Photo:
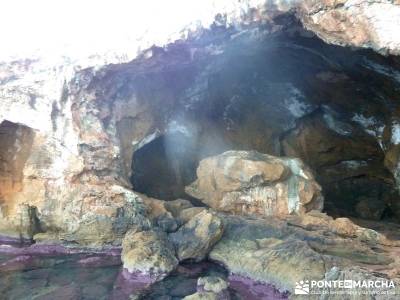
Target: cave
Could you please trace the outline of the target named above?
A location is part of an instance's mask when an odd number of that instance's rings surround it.
[[[0,64],[0,299],[17,299],[297,299],[297,295],[308,295],[316,299],[399,298],[400,286],[400,6],[400,0],[342,1],[211,0],[207,1],[108,1],[75,5],[69,2],[46,5],[19,3],[10,8],[0,21],[7,25],[22,19],[30,26],[5,26]]]
[[[128,95],[135,89],[145,112],[136,119],[145,124],[151,120],[157,120],[156,127],[162,133],[133,152],[131,160],[131,182],[134,190],[159,199],[170,200],[189,197],[184,188],[196,179],[196,171],[199,161],[208,156],[220,154],[227,150],[254,150],[272,155],[298,157],[311,167],[322,188],[325,200],[325,212],[334,217],[344,216],[377,220],[386,219],[395,221],[400,199],[396,188],[395,167],[390,167],[386,155],[390,147],[390,134],[394,101],[398,100],[398,82],[391,75],[399,64],[398,58],[392,56],[384,57],[370,50],[344,48],[327,44],[303,29],[283,31],[266,37],[243,35],[228,42],[223,34],[213,32],[213,45],[220,48],[217,53],[202,52],[184,62],[180,60],[192,46],[191,41],[181,44],[177,43],[153,52],[152,58],[132,64],[130,74],[134,74],[134,70],[146,66],[146,70],[138,76],[129,77],[129,85],[122,86],[118,92]],[[129,143],[121,136],[123,145]]]
[[[167,133],[158,137],[134,152],[132,162],[132,173],[131,182],[135,190],[155,198],[169,200],[188,197],[184,190],[196,177],[196,168],[199,162],[198,154],[190,138],[181,133]]]

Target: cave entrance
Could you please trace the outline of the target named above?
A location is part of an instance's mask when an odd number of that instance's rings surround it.
[[[334,217],[351,217],[374,220],[400,220],[400,197],[398,193],[396,180],[400,143],[392,133],[398,131],[400,104],[398,93],[398,82],[394,76],[400,69],[399,61],[391,57],[384,57],[367,50],[357,50],[329,45],[305,32],[286,32],[256,40],[238,36],[231,40],[221,40],[222,49],[218,55],[205,54],[192,57],[188,66],[181,65],[182,47],[172,47],[160,54],[141,78],[134,77],[124,93],[134,93],[143,108],[142,115],[136,119],[126,116],[132,123],[120,127],[121,134],[124,148],[131,155],[131,141],[147,128],[158,128],[164,134],[134,151],[131,167],[132,173],[131,181],[135,190],[153,197],[166,200],[182,197],[187,198],[183,188],[196,179],[195,171],[201,159],[230,150],[252,150],[276,156],[298,157],[313,170],[325,196],[325,212]],[[182,132],[171,133],[170,127],[176,130],[185,126],[169,126],[176,119],[179,125],[186,124],[196,132],[194,142]],[[131,164],[130,157],[124,157],[124,163]]]
[[[157,138],[143,146],[134,152],[132,162],[132,173],[131,180],[134,190],[152,197],[165,200],[171,200],[179,198],[189,198],[184,189],[185,187],[196,179],[196,169],[200,160],[195,141],[183,133],[178,132],[176,133],[168,133]]]
[[[4,217],[13,204],[12,200],[15,193],[19,192],[22,188],[23,174],[23,170],[32,146],[34,134],[33,130],[28,127],[7,121],[3,121],[0,125],[0,215]]]

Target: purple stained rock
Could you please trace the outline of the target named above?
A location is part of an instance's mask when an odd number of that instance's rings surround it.
[[[156,282],[159,276],[137,272],[131,273],[119,267],[121,263],[120,256],[121,249],[117,247],[97,249],[70,247],[58,244],[33,244],[23,247],[14,240],[8,239],[6,244],[0,244],[0,252],[3,256],[0,266],[0,272],[9,273],[30,270],[34,272],[44,268],[43,276],[47,277],[61,263],[66,263],[71,269],[66,268],[66,273],[52,278],[53,282],[60,283],[60,288],[47,294],[47,297],[61,296],[73,299],[78,297],[74,286],[70,285],[74,278],[86,295],[95,294],[99,285],[104,287],[103,292],[109,292],[108,299],[115,300],[128,299],[133,295],[144,295],[153,289],[152,285]],[[229,290],[247,300],[287,299],[289,295],[281,292],[271,285],[254,281],[248,278],[237,275],[230,275],[228,279],[230,284]],[[183,296],[194,292],[196,288],[195,282],[199,276],[207,276],[208,272],[217,266],[209,261],[195,264],[182,264],[177,268],[175,276],[180,275],[183,281],[178,284],[174,285],[173,294]],[[105,272],[110,266],[115,270],[115,274],[110,276],[108,284],[102,278],[100,283],[89,283],[91,273],[87,268],[93,268],[93,271]],[[82,271],[77,274],[87,274],[80,279],[75,276],[69,277],[74,267]],[[228,290],[218,296],[222,299],[228,297]],[[203,287],[198,287],[200,291]],[[103,267],[107,268],[101,271]]]
[[[1,245],[5,245],[24,246],[28,246],[32,244],[32,241],[28,239],[21,238],[7,237],[9,236],[0,235],[0,243]]]
[[[276,288],[272,285],[265,283],[255,281],[246,277],[235,274],[231,274],[228,278],[231,289],[235,290],[240,296],[247,300],[273,300],[288,299],[289,293],[285,292],[281,292]]]

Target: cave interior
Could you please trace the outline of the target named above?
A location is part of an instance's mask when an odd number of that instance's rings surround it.
[[[397,221],[400,201],[394,169],[388,167],[386,155],[391,147],[391,126],[398,110],[400,84],[397,78],[400,61],[394,56],[383,56],[370,50],[341,47],[327,44],[304,30],[293,30],[267,36],[254,32],[226,41],[224,34],[206,42],[214,48],[185,59],[188,45],[205,48],[194,41],[174,44],[154,51],[152,57],[129,66],[130,71],[121,71],[128,79],[129,84],[122,88],[127,95],[133,85],[142,100],[148,107],[146,114],[158,120],[157,128],[163,128],[158,136],[134,151],[131,157],[131,182],[134,190],[159,199],[170,200],[189,197],[185,192],[185,187],[196,179],[196,168],[201,159],[230,150],[254,150],[272,155],[300,157],[313,171],[322,188],[325,200],[324,212],[334,217],[344,216],[365,219]],[[138,76],[132,70],[143,69],[144,65],[147,69]]]

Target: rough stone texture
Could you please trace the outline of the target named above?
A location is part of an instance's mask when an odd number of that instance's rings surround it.
[[[332,214],[339,216],[355,210],[351,214],[359,217],[377,219],[381,218],[386,205],[395,205],[397,198],[392,196],[396,194],[390,186],[394,179],[382,163],[384,155],[375,138],[362,129],[346,123],[341,123],[329,109],[324,108],[305,119],[301,120],[296,127],[285,135],[282,144],[285,155],[300,157],[315,171],[317,181],[324,187],[325,199],[325,208]],[[371,207],[375,214],[368,213],[368,206],[363,206],[362,202],[371,202]],[[341,199],[339,204],[337,199]]]
[[[291,158],[280,158],[256,152],[229,151],[220,155],[202,160],[197,170],[197,180],[186,189],[187,193],[194,197],[198,198],[216,210],[243,214],[265,216],[277,215],[282,216],[293,213],[301,214],[313,209],[321,210],[323,206],[323,199],[320,187],[309,170],[299,159]]]
[[[147,214],[148,218],[152,221],[153,226],[157,226],[166,232],[175,232],[178,228],[179,222],[173,217],[175,217],[171,212],[171,211],[167,209],[167,202],[160,200],[148,197],[141,195],[141,199],[142,198],[147,209]]]
[[[208,211],[204,211],[197,214],[184,225],[176,232],[169,235],[169,236],[175,247],[178,259],[181,261],[189,259],[196,261],[200,261],[204,259],[217,241],[219,240],[223,233],[223,226],[222,221],[215,213]]]
[[[383,53],[400,54],[400,23],[399,19],[400,13],[400,5],[398,2],[389,0],[384,1],[340,0],[333,0],[316,1],[313,0],[309,1],[300,1],[300,8],[299,13],[304,26],[312,31],[329,43],[333,43],[341,45],[349,45],[359,47],[370,47]]]
[[[128,270],[129,273],[135,274],[137,273],[148,276],[152,279],[156,280],[160,280],[174,270],[178,264],[178,261],[175,256],[173,247],[168,240],[165,233],[152,231],[138,231],[134,229],[126,233],[123,241],[121,257],[124,268]]]
[[[385,58],[369,52],[352,51],[325,45],[301,28],[293,15],[326,41],[337,44],[371,48],[384,53],[398,53],[398,3],[391,1],[247,1],[212,1],[208,3],[210,9],[202,25],[192,30],[180,23],[171,40],[148,33],[132,50],[115,43],[110,51],[95,51],[82,56],[62,51],[53,55],[27,52],[25,56],[0,57],[0,121],[7,134],[0,135],[1,168],[0,173],[1,233],[29,238],[42,231],[68,241],[89,244],[114,243],[132,225],[144,222],[145,212],[139,199],[129,192],[133,153],[163,135],[173,132],[185,132],[193,143],[197,160],[231,149],[254,149],[263,153],[293,156],[284,151],[293,151],[314,169],[315,152],[302,150],[310,140],[301,138],[303,146],[299,147],[291,130],[318,111],[324,110],[323,123],[329,138],[335,137],[335,146],[323,139],[321,150],[335,153],[326,161],[336,180],[330,182],[331,174],[323,174],[316,180],[323,185],[335,187],[330,192],[334,209],[342,197],[336,192],[344,186],[370,187],[349,202],[349,207],[342,207],[338,214],[349,211],[357,216],[355,208],[365,194],[375,191],[373,197],[386,204],[381,216],[400,214],[398,193],[393,192],[398,171],[396,105],[398,99],[399,65],[398,58],[391,56]],[[346,135],[348,140],[357,137],[357,143],[341,142]],[[357,130],[362,130],[373,138],[360,137]],[[16,164],[10,163],[11,153],[16,151]],[[385,174],[382,164],[382,157],[391,174]],[[359,153],[365,150],[373,159]],[[215,23],[213,17],[220,13]]]
[[[255,300],[261,299],[265,300],[270,299],[274,299],[279,300],[288,299],[288,293],[284,293],[280,292],[277,288],[270,284],[264,282],[256,281],[252,280],[247,277],[242,276],[235,274],[230,274],[229,279],[230,287],[238,291],[242,295],[244,299]]]
[[[206,210],[208,210],[204,207],[191,207],[193,208],[188,208],[181,211],[178,217],[178,218],[182,223],[183,224],[187,222],[191,219],[196,215]]]
[[[177,266],[174,245],[181,259],[201,260],[211,250],[210,257],[226,265],[231,272],[273,284],[285,290],[292,290],[296,281],[304,279],[304,273],[311,279],[332,278],[392,278],[399,282],[398,225],[389,223],[390,231],[385,225],[357,220],[358,226],[346,218],[333,219],[315,212],[299,216],[285,216],[286,220],[276,218],[259,207],[240,207],[239,212],[259,213],[258,220],[238,216],[217,216],[201,208],[187,208],[184,202],[167,204],[132,192],[131,175],[138,171],[133,163],[134,153],[160,138],[178,133],[188,138],[193,162],[230,150],[254,150],[272,155],[298,157],[315,172],[317,181],[323,186],[328,210],[333,215],[349,215],[375,219],[395,220],[400,218],[400,200],[397,188],[400,182],[400,129],[399,106],[400,62],[398,57],[400,46],[400,1],[267,1],[263,0],[225,1],[207,1],[210,7],[206,22],[192,30],[180,24],[171,40],[164,36],[159,39],[149,31],[133,48],[89,53],[84,57],[64,52],[53,55],[29,53],[24,56],[0,57],[0,233],[38,242],[28,250],[50,254],[60,245],[46,246],[46,242],[75,244],[91,246],[118,245],[125,234],[123,257],[125,268],[134,273],[122,272],[121,277],[128,277],[142,287],[165,276]],[[6,251],[20,252],[20,257],[5,264],[4,270],[33,267],[41,263],[14,247],[1,247]],[[289,179],[294,165],[270,166],[275,173],[260,177],[266,185]],[[48,298],[75,297],[80,290],[73,285],[48,292]],[[372,49],[389,56],[385,57],[369,51],[330,46],[315,37],[313,32],[328,43]],[[287,201],[276,206],[285,213],[321,207],[290,207]],[[258,164],[243,165],[249,172],[244,186],[254,190],[251,179]],[[233,171],[233,181],[224,182],[223,187],[236,188],[238,173]],[[191,177],[190,171],[176,174],[176,183]],[[232,212],[231,201],[240,198],[233,194],[224,205]],[[186,224],[170,236],[174,244],[169,241],[165,232],[174,232],[180,223]],[[198,297],[215,297],[213,293],[199,292]],[[169,145],[170,149],[183,144],[181,139]],[[150,179],[160,179],[156,168]],[[152,15],[148,20],[163,27]],[[212,247],[222,233],[222,227],[226,228],[221,240]],[[296,194],[302,199],[309,201],[311,196]],[[192,241],[193,231],[198,239]]]
[[[171,212],[174,217],[178,217],[183,210],[185,209],[192,208],[193,206],[190,201],[183,199],[176,199],[178,200],[169,201],[165,203],[166,208]]]
[[[0,71],[0,92],[2,104],[0,111],[1,128],[0,171],[1,232],[10,236],[32,238],[35,233],[46,231],[52,236],[57,235],[59,239],[76,243],[97,245],[119,243],[127,229],[134,224],[146,223],[145,209],[140,199],[128,189],[124,182],[116,180],[112,175],[101,181],[96,175],[89,177],[90,170],[97,169],[107,169],[108,162],[99,167],[99,161],[93,164],[82,155],[79,149],[87,146],[83,140],[80,142],[79,126],[73,122],[72,103],[66,81],[75,76],[74,63],[63,60],[50,62],[36,59],[18,60],[10,64],[1,62]],[[107,59],[91,58],[80,66],[96,65],[99,60],[107,63]],[[98,142],[97,146],[101,145],[101,140],[93,136]],[[113,160],[112,156],[107,155],[107,159]]]
[[[385,209],[385,203],[382,202],[377,199],[364,197],[366,198],[361,198],[357,205],[356,206],[356,211],[359,216],[360,217],[365,219],[376,220],[380,221]]]
[[[292,216],[286,221],[270,217],[266,219],[248,219],[237,216],[222,216],[226,227],[222,239],[215,246],[209,255],[211,259],[221,262],[233,273],[272,284],[283,290],[292,292],[296,282],[304,279],[311,280],[318,280],[324,278],[330,269],[335,267],[344,272],[350,268],[360,268],[365,276],[376,270],[380,271],[375,276],[382,278],[389,277],[397,282],[398,261],[397,254],[398,239],[386,239],[387,232],[380,233],[370,229],[366,229],[356,225],[347,219],[335,220],[320,213],[312,213],[301,216]]]
[[[328,281],[329,280],[348,280],[361,281],[365,280],[376,281],[382,280],[382,277],[370,273],[358,267],[349,267],[344,269],[340,269],[336,267],[333,267],[326,273],[324,279]],[[378,289],[381,291],[381,295],[365,295],[365,299],[386,299],[393,300],[397,298],[400,289],[396,286],[395,288],[385,288],[385,287]],[[343,299],[343,295],[336,295],[331,291],[334,289],[324,288],[322,292],[329,294],[329,299],[336,300]],[[363,292],[363,288],[353,288],[354,293],[360,293],[355,295],[352,297],[359,298]],[[320,299],[316,296],[310,299]],[[347,295],[348,299],[351,299],[351,295]]]
[[[199,277],[197,281],[197,293],[187,296],[183,299],[193,300],[200,299],[209,299],[226,300],[230,300],[231,298],[230,294],[228,290],[229,283],[220,277],[216,276],[207,276],[205,277]]]
[[[72,194],[81,192],[83,190],[84,194],[78,194],[79,200],[68,198],[72,200],[64,209],[64,215],[66,210],[74,211],[78,207],[82,207],[85,213],[68,215],[65,216],[72,219],[68,228],[60,232],[60,239],[72,242],[76,242],[84,244],[102,244],[112,243],[118,245],[128,230],[133,227],[148,228],[150,225],[146,215],[146,209],[140,198],[134,193],[126,189],[119,186],[104,186],[100,187],[96,186],[85,186],[87,187],[78,186],[78,190],[60,191],[67,198]],[[57,220],[61,226],[66,223],[68,223],[68,219]],[[53,228],[49,228],[50,233]],[[46,210],[50,213],[51,209]]]
[[[228,284],[225,280],[219,277],[213,276],[210,276],[206,277],[200,277],[198,280],[197,284],[199,288],[204,290],[205,291],[216,293],[220,293],[225,290],[227,290],[229,285]]]

